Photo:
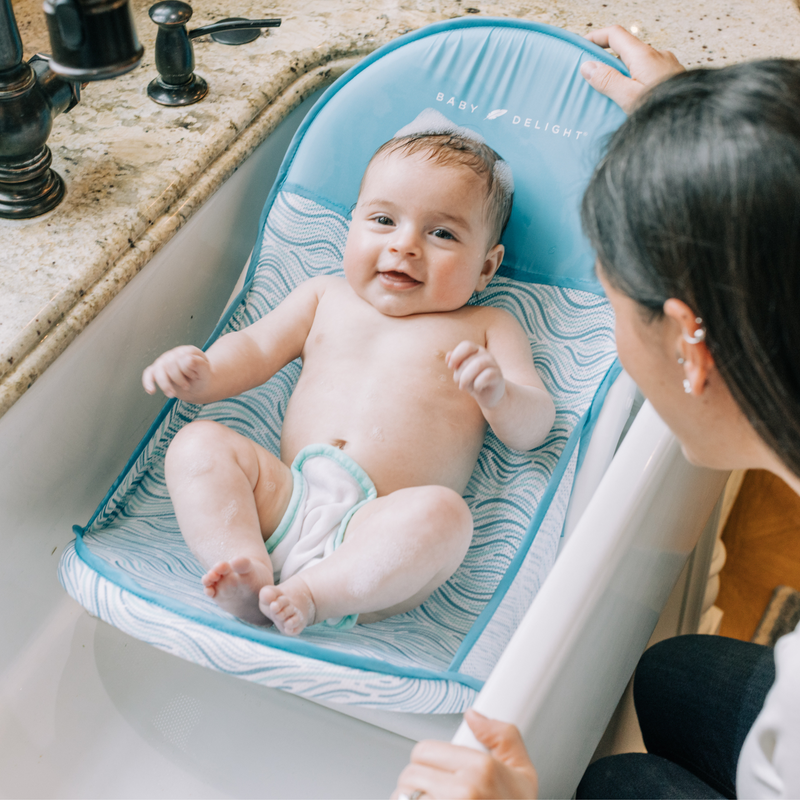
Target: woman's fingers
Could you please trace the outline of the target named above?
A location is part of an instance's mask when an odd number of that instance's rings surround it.
[[[603,48],[609,48],[615,51],[626,65],[640,57],[645,57],[646,52],[652,49],[649,45],[643,42],[619,24],[591,31],[585,35],[585,38]]]
[[[489,755],[472,749],[438,741],[423,741],[414,748],[411,762],[401,773],[393,798],[412,795],[414,791],[422,791],[422,798],[437,798],[441,800],[454,800],[458,798],[484,798],[513,797],[500,789],[508,783],[499,778],[499,771],[505,771],[505,767]]]
[[[440,741],[424,741],[415,746],[411,756],[411,762],[401,773],[394,797],[411,794],[416,790],[431,798],[532,798],[536,796],[537,784],[536,772],[529,759],[519,732],[513,725],[488,719],[474,711],[467,711],[465,718],[476,736],[491,752],[486,753]]]
[[[461,770],[471,769],[475,765],[477,760],[482,760],[490,758],[487,754],[467,747],[453,745],[448,742],[433,740],[426,740],[418,743],[414,748],[411,755],[412,765],[416,765],[435,768],[439,770],[454,773]]]
[[[454,800],[459,797],[467,797],[467,787],[462,784],[466,783],[451,771],[412,762],[404,769],[399,778],[393,798],[398,798],[403,795],[410,796],[415,792],[421,792],[424,799],[438,798]]]
[[[614,68],[598,62],[584,62],[580,68],[581,74],[595,90],[606,96],[622,108],[622,110],[629,114],[635,106],[645,89],[644,85],[625,76]]]
[[[618,54],[629,70],[631,77],[627,78],[612,67],[598,62],[585,62],[581,67],[581,73],[591,86],[617,103],[626,113],[630,112],[646,89],[685,69],[670,51],[658,51],[640,40],[620,25],[616,25],[590,32],[585,38],[600,46],[610,48]]]
[[[488,718],[470,708],[465,714],[465,719],[478,741],[486,747],[492,755],[507,766],[515,768],[533,768],[521,735],[517,727],[511,724]]]

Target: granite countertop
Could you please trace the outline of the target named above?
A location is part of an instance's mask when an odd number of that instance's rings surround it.
[[[660,49],[671,49],[686,66],[717,66],[762,57],[800,57],[800,0],[686,0],[666,5],[655,0],[546,0],[531,2],[495,0],[282,0],[273,4],[242,0],[196,0],[190,29],[228,17],[282,17],[283,25],[236,49],[214,43],[207,37],[195,40],[196,69],[210,84],[210,95],[200,104],[182,108],[163,108],[146,97],[146,85],[155,75],[153,57],[156,28],[146,14],[153,0],[131,0],[138,33],[146,52],[140,67],[116,80],[88,84],[76,109],[56,118],[49,141],[55,170],[66,180],[67,197],[51,214],[27,222],[0,221],[0,412],[1,416],[251,152],[295,105],[375,48],[404,33],[434,21],[471,14],[525,18],[560,26],[579,34],[617,22]],[[15,0],[14,9],[27,56],[49,49],[40,0]]]

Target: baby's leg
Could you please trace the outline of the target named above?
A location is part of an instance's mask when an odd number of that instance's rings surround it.
[[[359,622],[372,622],[416,607],[453,574],[465,556],[471,539],[473,527],[471,515],[465,501],[455,492],[442,486],[425,486],[400,490],[366,504],[351,519],[342,545],[327,559],[293,576],[278,586],[265,586],[260,593],[260,609],[285,633],[296,635],[305,627],[328,618],[359,614]]]
[[[258,608],[258,592],[262,587],[273,583],[272,567],[264,542],[278,525],[289,503],[292,490],[291,471],[277,458],[254,442],[215,422],[198,421],[189,424],[176,435],[167,453],[165,467],[167,484],[181,531],[190,549],[207,571],[202,580],[206,593],[224,609],[251,623],[266,624],[267,620]]]

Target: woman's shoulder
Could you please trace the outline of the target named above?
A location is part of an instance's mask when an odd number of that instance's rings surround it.
[[[790,633],[785,635],[778,640],[775,646],[776,678],[776,685],[785,678],[787,683],[787,688],[791,687],[796,694],[798,706],[800,708],[800,621],[796,628]],[[800,716],[797,723],[800,727]]]
[[[764,797],[787,798],[800,797],[800,760],[796,757],[800,749],[800,624],[795,630],[779,639],[774,648],[776,676],[762,709],[746,738],[740,754],[737,770],[737,795],[747,797]]]

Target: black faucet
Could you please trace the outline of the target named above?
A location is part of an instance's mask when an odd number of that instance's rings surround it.
[[[8,219],[25,219],[38,216],[55,208],[62,199],[65,191],[63,179],[49,167],[53,158],[46,144],[56,115],[70,111],[79,101],[81,82],[114,77],[135,68],[144,52],[137,39],[127,0],[45,0],[45,10],[54,58],[36,54],[27,62],[23,61],[22,44],[10,0],[0,0],[0,217]]]
[[[150,18],[159,26],[155,48],[155,64],[159,75],[149,83],[147,91],[149,97],[157,103],[168,106],[184,106],[198,102],[204,98],[208,92],[207,81],[194,73],[195,60],[191,39],[210,34],[214,38],[228,32],[281,26],[281,19],[244,20],[240,19],[225,20],[187,32],[186,25],[194,12],[188,3],[178,0],[162,0],[151,7],[149,11]]]

